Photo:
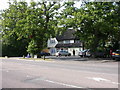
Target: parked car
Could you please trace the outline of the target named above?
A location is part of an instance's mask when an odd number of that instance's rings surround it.
[[[116,50],[115,52],[112,52],[112,58],[116,60],[120,60],[120,50]]]
[[[50,56],[50,53],[46,52],[40,52],[40,55],[43,56]]]
[[[56,54],[56,56],[71,56],[71,52],[70,54],[69,52],[65,50],[60,50],[62,51],[58,51]]]
[[[88,49],[84,49],[86,50],[79,51],[78,55],[82,57],[90,57],[91,55],[90,50]]]
[[[79,51],[78,55],[82,57],[86,57],[85,56],[86,51],[84,49],[83,51]]]

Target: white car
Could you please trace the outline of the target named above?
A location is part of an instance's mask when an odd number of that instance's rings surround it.
[[[82,57],[85,57],[86,52],[83,50],[84,51],[79,51],[78,55]]]
[[[82,51],[79,51],[78,55],[82,57],[90,57],[91,55],[90,50],[88,49],[86,49]]]
[[[58,51],[56,54],[56,56],[71,56],[71,55],[68,51],[64,50],[60,50],[62,51]]]

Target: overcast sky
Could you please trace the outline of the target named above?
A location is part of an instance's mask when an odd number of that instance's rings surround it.
[[[8,1],[10,0],[1,0],[0,3],[0,10],[2,10],[8,8]],[[80,0],[78,4],[77,2],[75,6],[77,7],[80,6]],[[24,0],[27,1],[28,3],[32,0]],[[41,1],[39,0],[33,0],[36,1]],[[67,1],[65,0],[60,0],[63,1]],[[20,1],[22,0],[18,0],[16,1]]]
[[[8,8],[8,1],[10,0],[1,0],[0,3],[0,10],[2,10]],[[26,0],[24,1],[30,2],[32,0]],[[22,0],[18,0],[16,1],[20,1]],[[39,0],[35,0],[33,1],[37,1]]]
[[[0,3],[0,10],[4,9],[8,6],[7,1],[9,0],[1,0]]]

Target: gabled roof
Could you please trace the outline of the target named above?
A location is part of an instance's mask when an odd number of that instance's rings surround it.
[[[71,43],[69,44],[58,44],[54,47],[59,48],[64,48],[77,47],[82,47],[82,44],[80,43]]]
[[[67,40],[72,40],[76,39],[75,34],[74,36],[75,30],[71,29],[67,29],[69,30],[66,30],[63,34],[56,37],[56,38],[58,41]]]

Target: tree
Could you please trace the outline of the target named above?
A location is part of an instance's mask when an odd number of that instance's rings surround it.
[[[51,36],[55,36],[55,29],[57,22],[57,18],[56,20],[57,15],[57,11],[60,7],[60,4],[55,2],[44,2],[40,3],[40,2],[37,3],[33,1],[32,0],[29,7],[27,3],[28,2],[21,1],[23,2],[17,2],[16,0],[12,3],[10,3],[9,9],[5,10],[2,14],[3,20],[2,19],[3,33],[3,38],[15,35],[17,36],[17,40],[25,39],[27,40],[29,45],[28,45],[27,49],[28,49],[27,51],[33,54],[37,54],[38,53],[46,46],[46,42],[49,37]]]
[[[115,50],[119,48],[120,50],[120,37],[119,39],[120,33],[120,16],[119,18],[120,14],[120,2],[115,2],[114,5],[115,5],[114,12],[112,16],[111,23],[113,26],[111,27],[114,27],[113,32],[111,34],[112,38],[111,39],[111,44],[113,45],[111,45],[114,51]],[[113,33],[114,33],[114,34],[113,35]]]
[[[86,3],[86,5],[82,7],[78,10],[79,11],[74,13],[74,16],[73,20],[75,24],[76,22],[76,28],[74,29],[77,29],[76,35],[83,41],[84,41],[86,48],[90,48],[94,54],[96,51],[96,50],[101,48],[104,49],[105,45],[112,40],[114,36],[115,37],[118,31],[116,28],[117,26],[118,28],[118,21],[116,21],[117,18],[115,17],[116,13],[115,15],[116,4],[113,3],[115,2],[88,2],[90,3]],[[117,41],[117,36],[116,39]]]
[[[115,18],[119,16],[119,12],[120,8],[119,5],[119,1],[118,3],[112,2],[84,2],[82,3],[80,8],[76,8],[72,5],[74,5],[74,2],[68,2],[66,3],[65,4],[65,8],[62,13],[61,15],[60,22],[59,24],[63,26],[62,28],[66,29],[70,28],[74,28],[72,29],[76,30],[76,36],[80,38],[80,40],[84,42],[85,47],[91,49],[94,55],[95,54],[97,50],[105,50],[106,47],[110,47],[108,46],[111,45],[113,49],[116,44],[118,45],[118,43],[120,40],[119,36],[120,34],[120,27],[119,25],[120,23],[118,18]],[[112,44],[109,44],[110,43]]]
[[[10,4],[9,8],[1,12],[1,16],[2,20],[1,19],[2,24],[1,22],[2,30],[1,28],[2,32],[1,30],[2,34],[2,56],[6,56],[4,55],[11,56],[21,56],[26,54],[26,48],[28,41],[24,38],[23,38],[19,40],[18,39],[17,41],[18,37],[15,30],[16,24],[16,22],[22,18],[23,17],[19,17],[18,13],[17,15],[19,9],[21,9],[21,12],[23,12],[25,8],[22,8],[20,5],[20,3],[17,3],[15,0],[13,4],[9,2],[9,6]],[[24,1],[23,5],[27,7],[27,5]]]
[[[49,37],[50,39],[50,36],[55,36],[55,29],[54,29],[57,23],[57,21],[55,17],[57,13],[57,11],[60,7],[59,4],[58,4],[55,2],[43,2],[41,3],[31,2],[31,4],[28,9],[27,11],[26,9],[25,15],[26,13],[26,18],[23,18],[25,19],[19,21],[17,24],[17,30],[19,31],[16,31],[20,33],[19,34],[21,37],[20,32],[22,35],[22,31],[18,30],[21,28],[22,28],[25,34],[24,36],[23,34],[23,37],[27,35],[28,35],[30,39],[30,43],[29,44],[28,49],[30,49],[30,46],[33,46],[33,43],[31,43],[32,40],[32,42],[34,41],[35,42],[34,45],[35,43],[34,47],[35,45],[34,50],[36,46],[36,50],[37,50],[36,54],[40,52],[45,46],[46,48],[46,43]],[[33,54],[35,54],[34,51]]]
[[[67,29],[72,28],[73,28],[75,24],[73,20],[74,16],[73,17],[73,12],[74,14],[77,10],[76,6],[75,8],[74,5],[76,3],[72,2],[64,2],[63,5],[60,6],[65,7],[61,10],[58,20],[58,26],[57,24],[58,28],[57,27],[58,31],[57,29],[58,33],[56,34],[61,34],[67,30]]]

